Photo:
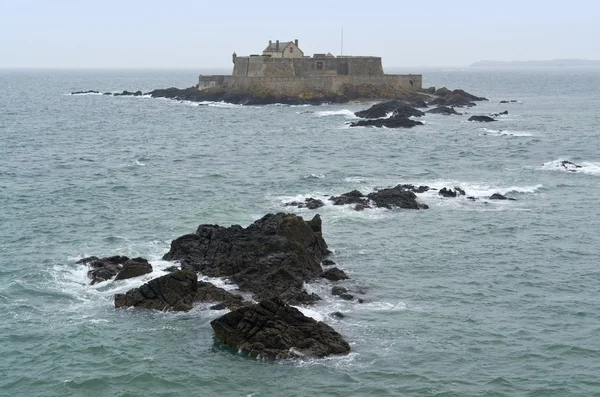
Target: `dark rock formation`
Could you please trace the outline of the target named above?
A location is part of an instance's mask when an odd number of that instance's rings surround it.
[[[170,273],[180,270],[180,268],[176,266],[171,266],[167,268],[166,267],[165,271]]]
[[[412,209],[425,209],[429,207],[417,202],[415,193],[404,188],[402,184],[392,188],[381,189],[371,193],[367,196],[377,207],[381,207],[389,209],[397,208]]]
[[[431,188],[427,186],[421,185],[417,187],[417,186],[410,184],[401,184],[396,186],[396,188],[401,188],[407,190],[409,190],[415,193],[423,193],[428,191],[432,189]]]
[[[334,267],[326,270],[321,273],[320,276],[331,281],[338,281],[350,278],[343,271],[336,267]]]
[[[439,114],[446,115],[462,115],[462,113],[458,113],[454,108],[445,106],[441,106],[427,111],[425,113]]]
[[[399,116],[406,118],[413,116],[417,117],[424,116],[423,112],[403,101],[394,100],[376,104],[366,110],[355,112],[355,116],[370,119],[386,117],[390,112],[392,117]]]
[[[337,286],[333,286],[331,293],[334,296],[338,296],[343,299],[346,300],[353,300],[354,296],[348,293],[348,290],[345,288]]]
[[[498,121],[493,118],[488,116],[479,115],[475,115],[477,116],[471,116],[468,120],[468,121],[485,122],[489,122]]]
[[[186,311],[191,309],[198,290],[198,282],[196,272],[185,270],[180,270],[152,280],[138,288],[133,289],[124,294],[115,294],[115,307],[134,307],[161,310]]]
[[[87,91],[83,91],[71,92],[70,96],[71,95],[76,95],[89,94],[93,93],[94,94],[100,94],[100,92],[98,91],[93,90],[89,90]]]
[[[502,104],[515,103],[519,101],[515,100],[502,100],[498,103]]]
[[[560,165],[566,169],[571,172],[576,172],[575,168],[576,169],[582,168],[582,166],[573,162],[566,160],[562,160],[560,163]]]
[[[458,187],[457,188],[456,186],[454,191],[451,189],[445,188],[441,188],[443,189],[439,190],[438,194],[444,197],[456,197],[459,195],[466,195],[465,191]]]
[[[234,310],[247,304],[241,296],[233,294],[208,282],[198,281],[198,288],[194,300],[201,302],[219,302],[217,305],[211,306],[211,309],[219,310],[227,308],[231,310]]]
[[[454,107],[468,107],[475,106],[474,102],[479,101],[486,101],[487,99],[482,97],[478,97],[468,93],[461,89],[457,89],[452,91],[444,87],[437,90],[435,94],[437,98],[429,102],[429,105],[443,106]]]
[[[326,259],[321,262],[322,267],[323,266],[334,266],[335,264],[335,262],[331,260],[327,259]]]
[[[125,90],[121,93],[114,93],[113,96],[141,96],[143,95],[142,91],[130,92]]]
[[[304,202],[293,201],[293,202],[286,203],[285,206],[294,206],[299,208],[316,209],[324,206],[325,205],[322,200],[317,199],[313,198],[306,198]]]
[[[340,205],[357,204],[368,205],[368,198],[363,195],[362,193],[357,190],[353,190],[353,191],[345,193],[339,196],[332,196],[328,199],[332,201],[334,205]]]
[[[137,277],[142,275],[147,274],[152,272],[152,266],[145,258],[136,258],[130,259],[123,264],[122,268],[116,276],[114,280],[119,280]]]
[[[269,358],[283,358],[305,356],[323,357],[334,354],[346,354],[350,351],[350,347],[340,334],[323,322],[319,322],[302,314],[299,310],[286,304],[277,297],[254,305],[240,308],[212,321],[211,325],[217,337],[224,343],[229,346],[254,356]]]
[[[410,128],[419,125],[423,125],[423,123],[419,121],[414,120],[401,116],[397,115],[389,118],[360,120],[355,122],[350,123],[350,127],[358,127],[365,126],[393,128]]]
[[[92,280],[91,285],[108,280],[117,275],[121,270],[123,264],[129,260],[129,258],[124,256],[114,256],[100,259],[94,256],[91,257],[83,258],[76,263],[89,265],[90,269],[88,272],[88,277]]]
[[[507,197],[503,195],[498,193],[494,193],[493,195],[488,198],[491,200],[510,200],[514,201],[517,199]]]
[[[509,114],[508,111],[502,111],[504,112],[496,113],[491,113],[490,116],[494,117],[498,117],[502,115],[507,115]]]
[[[285,300],[293,300],[303,293],[303,282],[317,278],[321,272],[320,262],[329,254],[327,246],[321,235],[321,220],[318,214],[310,221],[305,221],[296,215],[279,213],[266,215],[246,228],[236,225],[227,228],[215,225],[200,225],[196,233],[179,237],[172,242],[170,251],[163,256],[164,260],[179,260],[204,275],[216,277],[228,277],[239,286],[240,290],[252,292],[257,300],[279,297]]]
[[[334,312],[329,315],[333,317],[335,318],[342,319],[346,317],[344,314],[338,311],[336,312]]]

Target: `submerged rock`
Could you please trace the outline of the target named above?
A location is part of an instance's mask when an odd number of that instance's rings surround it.
[[[116,276],[114,280],[119,280],[131,278],[140,276],[146,274],[151,273],[153,269],[150,263],[146,259],[137,257],[137,258],[130,259],[123,264],[122,268]]]
[[[281,296],[283,300],[294,299],[304,291],[303,283],[319,277],[321,270],[320,262],[330,253],[321,233],[321,219],[318,214],[311,221],[305,221],[296,215],[279,213],[266,215],[246,228],[236,225],[227,228],[215,225],[200,225],[195,234],[189,234],[173,240],[170,251],[163,256],[164,260],[178,260],[202,274],[213,277],[228,277],[239,286],[240,290],[252,292],[257,301]]]
[[[254,305],[240,308],[212,321],[211,325],[217,337],[225,344],[246,353],[254,357],[258,356],[271,359],[305,356],[323,357],[335,354],[346,354],[350,352],[350,347],[340,334],[328,325],[306,316],[297,309],[286,304],[277,297]]]
[[[475,115],[477,116],[471,116],[468,120],[468,121],[485,122],[489,122],[498,121],[492,117],[480,115]]]
[[[115,294],[115,308],[126,307],[132,307],[162,310],[185,311],[190,310],[198,292],[198,281],[196,272],[186,270],[180,270],[152,280],[138,288],[133,289],[124,294]]]
[[[333,202],[334,205],[340,205],[357,204],[368,205],[368,198],[364,196],[361,192],[357,190],[353,190],[353,191],[345,193],[339,196],[332,196],[328,199]]]
[[[438,194],[444,197],[456,197],[460,195],[463,196],[466,194],[464,190],[456,186],[454,192],[452,189],[446,188],[445,187],[440,190],[439,190]]]
[[[229,292],[210,283],[201,281],[197,281],[198,288],[193,301],[206,302],[217,302],[219,303],[209,308],[218,310],[227,308],[233,310],[245,305],[249,303],[245,302],[244,301],[243,297]]]
[[[502,111],[504,112],[496,113],[491,113],[490,116],[494,117],[498,117],[502,115],[507,115],[509,114],[508,111]]]
[[[124,91],[120,93],[114,93],[113,96],[141,96],[143,95],[142,91],[131,92],[124,90],[126,91]]]
[[[573,162],[566,160],[562,160],[560,163],[561,166],[570,172],[576,172],[576,169],[582,168],[582,166]]]
[[[456,89],[452,91],[444,87],[435,91],[436,98],[428,103],[431,105],[453,107],[469,107],[477,105],[473,102],[480,101],[487,101],[487,99],[482,97],[478,97],[464,91],[460,89]]]

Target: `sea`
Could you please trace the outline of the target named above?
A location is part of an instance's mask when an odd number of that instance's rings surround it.
[[[424,86],[459,88],[488,99],[460,116],[426,115],[420,119],[426,124],[409,129],[350,128],[355,111],[367,108],[369,103],[328,104],[317,106],[244,106],[213,102],[195,103],[152,98],[69,94],[80,90],[131,91],[195,85],[200,70],[0,70],[0,396],[587,396],[600,395],[600,130],[600,69],[477,70],[469,69],[423,70]],[[268,213],[291,212],[310,220],[318,212],[323,219],[323,235],[333,253],[331,259],[352,278],[337,284],[360,293],[363,304],[330,296],[331,283],[318,280],[305,286],[324,300],[301,311],[337,329],[352,346],[350,355],[320,359],[302,358],[277,361],[254,359],[225,347],[216,340],[209,322],[225,313],[200,306],[183,313],[114,308],[113,297],[163,274],[172,263],[161,260],[175,237],[194,232],[199,224],[248,225]],[[434,190],[417,195],[429,210],[371,209],[358,212],[347,206],[333,206],[326,198],[356,189],[364,193],[402,183],[463,189],[470,197],[444,198]],[[155,271],[139,278],[88,285],[87,266],[75,264],[81,257],[118,255],[148,257]],[[284,203],[309,197],[325,199],[327,205],[317,210],[286,207]],[[467,122],[469,116],[509,111],[492,123]],[[201,277],[227,289],[236,289],[229,280]],[[487,199],[496,192],[517,200],[495,201]]]

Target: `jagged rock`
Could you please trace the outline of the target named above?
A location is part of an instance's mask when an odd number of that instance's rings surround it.
[[[475,106],[474,102],[487,100],[486,98],[480,97],[475,96],[464,91],[465,90],[457,89],[452,91],[444,87],[437,90],[435,94],[437,98],[429,102],[429,105],[443,106],[454,107],[468,107]]]
[[[257,356],[276,359],[303,356],[323,357],[334,354],[348,354],[351,346],[335,330],[325,323],[317,321],[304,315],[297,309],[286,304],[277,297],[254,305],[240,308],[212,321],[211,325],[217,337],[225,344],[253,356]]]
[[[350,278],[343,271],[336,267],[334,267],[326,270],[322,272],[320,276],[331,281],[337,281]]]
[[[83,258],[76,263],[89,265],[90,269],[87,274],[91,280],[91,285],[108,280],[117,275],[121,270],[123,264],[129,260],[129,258],[125,256],[113,256],[100,259],[94,256],[91,257]]]
[[[115,294],[115,308],[132,307],[162,310],[185,311],[190,310],[198,292],[198,281],[196,272],[186,270],[180,270],[152,280],[138,288],[133,289],[124,294]]]
[[[228,277],[239,286],[240,290],[252,292],[257,300],[267,299],[284,295],[288,297],[296,296],[303,291],[303,282],[317,278],[322,271],[320,263],[329,253],[321,232],[321,218],[317,214],[311,221],[305,221],[296,215],[279,213],[266,215],[246,228],[236,225],[227,228],[215,225],[200,225],[196,233],[183,236],[172,241],[170,251],[163,256],[164,260],[179,260],[204,275],[215,277]]]
[[[98,91],[93,90],[89,90],[87,91],[81,91],[71,92],[71,95],[92,94],[90,93],[96,94],[100,94],[100,92]]]
[[[327,259],[326,259],[321,262],[322,267],[323,266],[331,266],[335,265],[335,262],[331,260]]]
[[[243,301],[243,297],[231,293],[208,282],[198,281],[198,288],[195,296],[194,301],[205,302],[219,302],[219,304],[210,307],[211,309],[220,310],[226,308],[234,310],[248,303]]]
[[[396,117],[407,118],[412,116],[419,117],[424,115],[424,113],[404,101],[393,100],[376,104],[370,108],[362,111],[355,112],[356,117],[371,119],[386,117],[390,112],[392,117]]]
[[[340,319],[342,319],[346,317],[344,314],[338,311],[336,312],[334,312],[330,314],[330,316]]]
[[[339,196],[332,196],[328,199],[334,202],[332,204],[336,205],[359,204],[366,205],[368,204],[368,200],[362,193],[357,190],[353,190],[353,191],[345,193]]]
[[[285,206],[295,206],[299,208],[316,209],[324,206],[325,205],[322,200],[318,199],[310,198],[306,198],[304,202],[293,201],[293,202],[286,203]]]
[[[428,106],[428,105],[424,100],[421,99],[411,102],[411,105],[416,108],[427,108]]]
[[[562,160],[560,163],[560,165],[566,169],[571,172],[576,172],[575,168],[576,169],[582,168],[582,166],[573,162],[566,160]]]
[[[381,189],[371,193],[367,196],[377,207],[381,207],[389,209],[397,208],[412,209],[425,209],[429,207],[417,202],[415,193],[406,189],[401,185],[397,186],[392,188]]]
[[[516,199],[507,197],[503,195],[498,193],[494,193],[488,198],[491,200],[507,200],[516,201]]]
[[[477,115],[475,116],[471,116],[468,120],[468,121],[485,122],[489,122],[498,121],[493,118],[488,116]]]
[[[180,268],[176,266],[170,266],[165,269],[165,271],[170,273],[180,270]]]
[[[413,120],[403,116],[397,115],[389,118],[373,119],[361,120],[354,122],[350,123],[350,127],[358,127],[365,126],[393,128],[410,128],[419,125],[423,125],[423,123],[419,121]]]
[[[335,286],[332,288],[331,295],[336,296],[338,296],[348,292],[346,288],[339,286]]]
[[[363,211],[363,210],[371,208],[369,205],[363,204],[357,204],[352,208],[356,211]]]
[[[401,189],[409,190],[415,193],[423,193],[428,191],[432,189],[431,188],[427,186],[421,185],[417,187],[417,186],[410,184],[401,184],[396,186],[396,188],[403,188]]]
[[[146,259],[137,257],[137,258],[130,259],[123,264],[122,268],[116,276],[114,280],[121,280],[140,276],[146,274],[151,273],[153,269],[150,263]]]
[[[425,113],[439,114],[448,115],[460,115],[463,113],[458,113],[454,108],[445,106],[441,106],[427,111]]]
[[[464,195],[466,194],[464,190],[458,187],[455,187],[455,190],[450,189],[446,188],[441,188],[443,189],[439,190],[438,194],[444,197],[456,197],[459,195]]]
[[[507,115],[509,114],[508,111],[502,111],[504,112],[496,113],[491,113],[490,116],[494,117],[498,117],[502,115]]]
[[[113,96],[141,96],[143,95],[142,91],[130,92],[125,90],[121,93],[114,93]]]

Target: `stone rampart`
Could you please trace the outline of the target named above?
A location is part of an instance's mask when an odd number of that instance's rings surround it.
[[[200,76],[198,90],[213,89],[221,89],[239,92],[258,93],[263,93],[267,92],[272,95],[286,97],[301,96],[313,93],[321,93],[329,95],[345,95],[349,92],[364,92],[369,94],[365,97],[391,97],[396,92],[416,91],[422,89],[422,75],[386,75],[382,74],[374,76],[362,75],[363,76],[347,75],[320,76],[282,77],[258,77],[216,76]]]

